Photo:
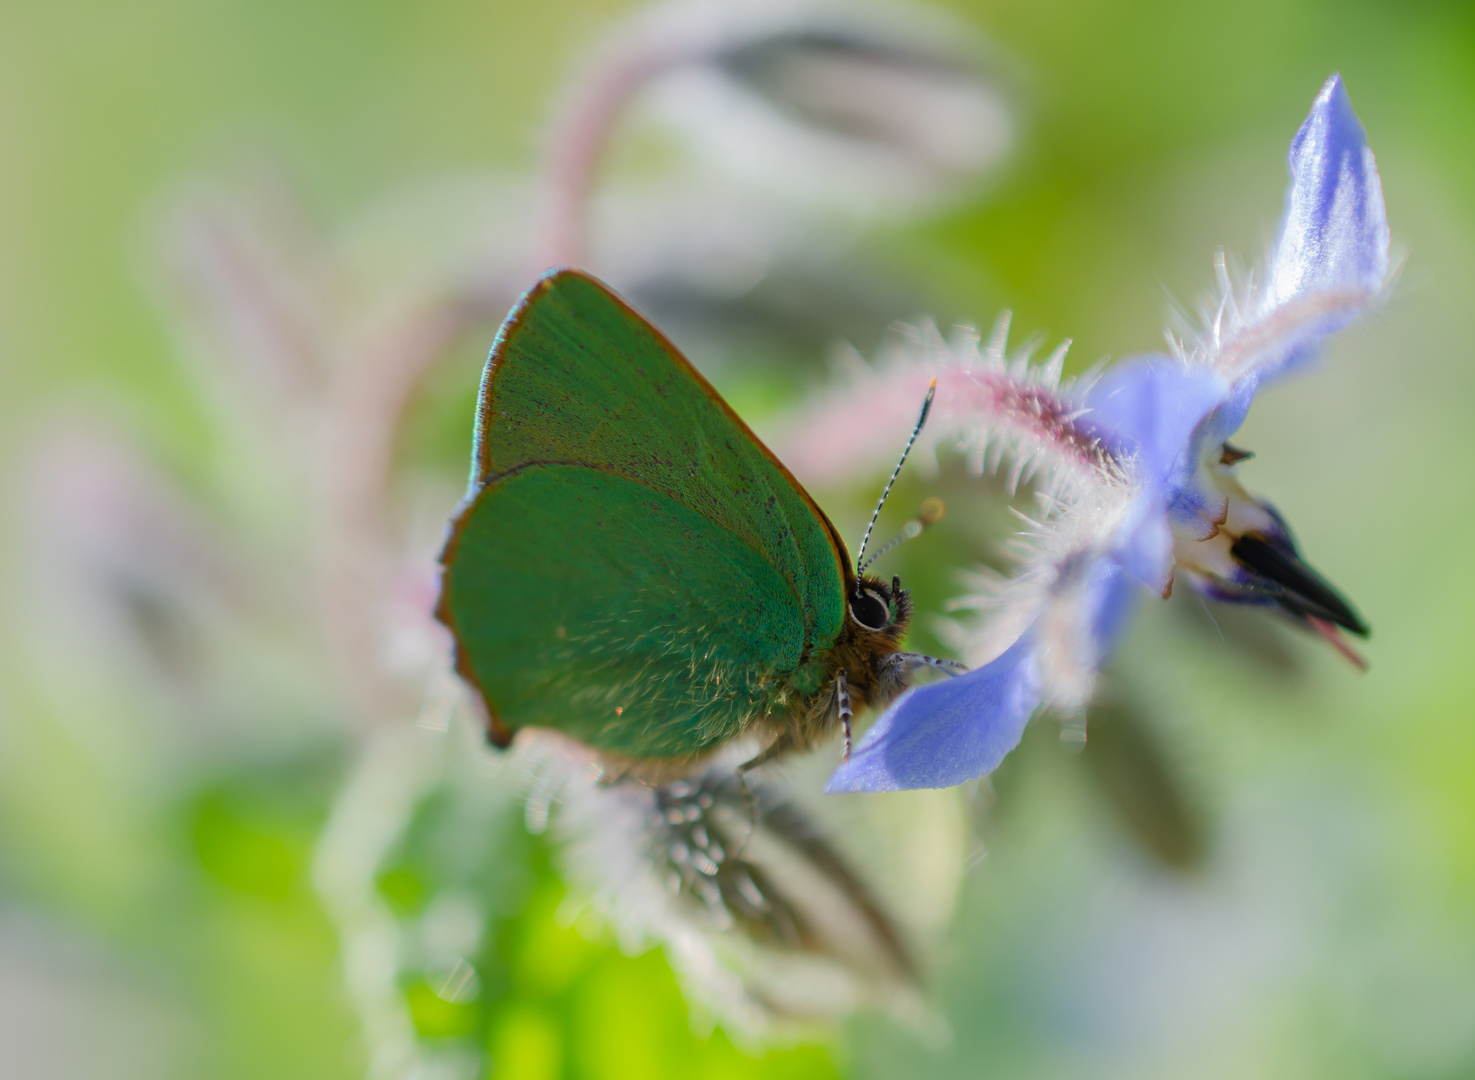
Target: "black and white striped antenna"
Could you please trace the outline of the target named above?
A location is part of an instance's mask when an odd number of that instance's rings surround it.
[[[937,380],[935,376],[930,383],[916,423],[899,460],[890,477],[870,519],[861,543],[856,561],[857,578],[870,563],[864,559],[866,548],[879,515],[906,460],[928,417],[935,395]]]

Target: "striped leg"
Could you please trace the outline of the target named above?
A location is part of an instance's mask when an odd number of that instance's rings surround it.
[[[955,676],[967,673],[970,669],[965,665],[957,661],[939,658],[924,654],[910,653],[896,653],[889,659],[898,664],[908,675],[924,667],[929,667],[942,671],[951,676]]]
[[[843,729],[844,749],[842,761],[849,761],[852,743],[852,727],[853,713],[848,686],[848,676],[842,668],[837,674],[835,681],[835,699],[837,713]]]

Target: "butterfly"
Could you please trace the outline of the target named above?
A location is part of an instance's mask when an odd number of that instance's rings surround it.
[[[814,746],[842,727],[847,751],[855,709],[886,705],[925,667],[961,673],[963,665],[899,649],[914,609],[897,576],[886,582],[852,563],[834,525],[798,482],[667,339],[601,282],[578,270],[551,270],[522,297],[499,330],[480,387],[469,492],[453,519],[441,557],[442,579],[436,615],[454,637],[456,666],[484,707],[490,741],[504,748],[522,727],[552,728],[595,749],[614,773],[667,778],[688,772],[736,738],[757,734],[765,746],[749,766]],[[931,390],[912,439],[925,421]]]

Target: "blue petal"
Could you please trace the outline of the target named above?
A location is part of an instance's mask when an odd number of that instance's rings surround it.
[[[1158,594],[1165,593],[1172,578],[1174,539],[1167,511],[1168,502],[1164,494],[1150,485],[1137,495],[1123,522],[1109,541],[1111,557],[1120,569]]]
[[[1097,648],[1098,667],[1114,649],[1135,607],[1140,592],[1128,575],[1117,572],[1111,560],[1102,560],[1105,565],[1099,576],[1090,601],[1095,607],[1092,617],[1092,629]],[[1122,564],[1121,568],[1130,572],[1130,568]]]
[[[964,675],[907,691],[875,722],[851,756],[831,777],[826,792],[875,791],[949,787],[992,771],[1017,744],[1031,715],[1040,702],[1040,690],[1033,635],[1028,631],[1011,648],[986,666]]]
[[[1180,524],[1219,522],[1224,507],[1225,495],[1205,483],[1208,473],[1198,467],[1207,458],[1217,458],[1221,445],[1242,426],[1259,385],[1259,376],[1251,375],[1239,381],[1222,404],[1207,415],[1194,430],[1190,438],[1187,456],[1190,467],[1176,477],[1170,496],[1169,512],[1172,520]],[[1212,528],[1204,528],[1203,538],[1212,532]]]
[[[1318,298],[1325,302],[1318,317],[1296,322],[1296,332],[1279,357],[1268,357],[1265,366],[1278,374],[1312,356],[1318,338],[1347,325],[1380,290],[1389,270],[1389,232],[1380,179],[1363,130],[1337,74],[1325,83],[1288,152],[1291,177],[1281,229],[1270,265],[1265,302],[1267,311]]]
[[[1180,491],[1192,485],[1198,462],[1193,436],[1230,396],[1230,387],[1223,377],[1210,369],[1190,367],[1166,355],[1147,355],[1125,360],[1109,371],[1093,388],[1086,402],[1090,410],[1083,419],[1116,452],[1133,457],[1147,484],[1112,543],[1114,557],[1127,573],[1160,594],[1171,580],[1173,540],[1167,517],[1167,508],[1178,500]]]
[[[1173,358],[1155,353],[1125,360],[1111,368],[1092,390],[1086,402],[1090,410],[1082,419],[1117,452],[1136,455],[1138,466],[1155,486],[1168,491],[1176,475],[1190,464],[1185,460],[1190,436],[1199,423],[1229,396],[1230,387],[1223,377],[1209,369],[1189,367]]]

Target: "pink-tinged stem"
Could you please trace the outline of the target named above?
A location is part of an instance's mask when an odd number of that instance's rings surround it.
[[[464,294],[424,300],[347,330],[339,347],[348,353],[335,364],[323,398],[318,501],[320,528],[316,537],[315,568],[322,614],[339,669],[362,716],[396,720],[402,715],[392,680],[384,678],[381,634],[385,591],[392,577],[399,542],[391,534],[387,505],[394,445],[406,406],[420,380],[462,333],[500,311],[506,298],[494,289],[494,295]]]
[[[292,223],[246,218],[214,200],[187,209],[175,220],[166,253],[180,312],[206,340],[204,345],[231,361],[231,375],[249,380],[251,390],[267,396],[259,402],[280,425],[286,411],[319,388],[329,333],[331,298],[310,272],[322,264],[322,252],[314,237],[293,235]],[[283,197],[275,199],[274,214],[285,219],[291,211]],[[298,258],[290,259],[282,249],[290,241]]]
[[[1042,467],[1066,470],[1090,482],[1114,464],[1107,449],[1075,420],[1080,407],[1048,385],[1020,379],[1000,368],[968,369],[961,366],[920,366],[858,372],[844,388],[824,393],[789,417],[774,441],[779,455],[804,481],[818,485],[834,484],[868,474],[891,463],[935,372],[938,383],[938,395],[923,440],[933,445],[951,440],[967,443],[973,436],[1007,441],[1016,454],[1038,459]]]
[[[711,48],[708,43],[680,34],[662,34],[652,28],[646,33],[624,33],[595,54],[585,72],[569,84],[555,113],[545,141],[541,171],[544,202],[536,252],[539,271],[554,266],[581,266],[587,256],[588,203],[598,167],[622,113],[643,87],[666,72],[701,58]]]
[[[357,309],[344,303],[326,243],[305,226],[295,228],[278,212],[253,223],[219,211],[191,215],[178,231],[174,263],[187,303],[212,340],[224,345],[236,371],[276,394],[265,402],[266,436],[276,442],[313,487],[312,590],[330,659],[354,712],[367,723],[400,719],[405,691],[386,673],[383,657],[385,595],[400,553],[386,507],[394,443],[407,401],[430,367],[468,326],[497,318],[516,289],[513,282],[482,280],[478,287],[371,302]],[[245,229],[254,225],[278,243],[252,245]]]
[[[1062,397],[1051,387],[1016,379],[1005,371],[959,372],[950,407],[960,420],[971,418],[981,425],[995,424],[1012,429],[1021,435],[1038,441],[1042,450],[1077,468],[1094,471],[1111,465],[1111,454],[1096,437],[1076,422],[1081,407]]]

